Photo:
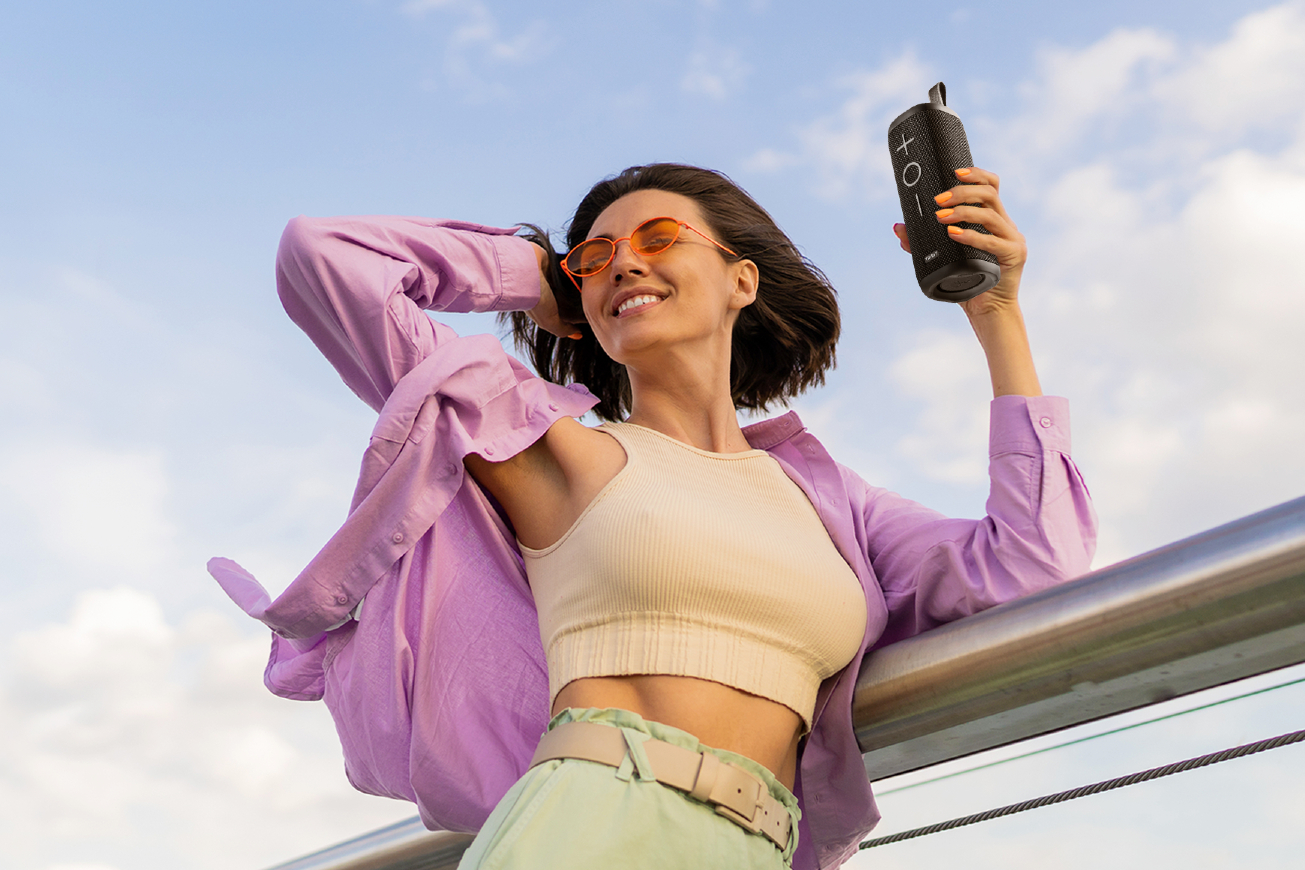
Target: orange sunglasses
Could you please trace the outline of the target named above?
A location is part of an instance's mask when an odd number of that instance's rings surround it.
[[[630,236],[613,240],[601,237],[588,240],[571,249],[561,260],[561,266],[578,290],[582,289],[578,279],[595,275],[605,269],[615,257],[616,245],[621,241],[629,241],[632,249],[641,256],[653,255],[663,252],[677,241],[682,228],[689,229],[730,255],[737,257],[736,253],[685,222],[669,217],[654,217],[638,225]]]

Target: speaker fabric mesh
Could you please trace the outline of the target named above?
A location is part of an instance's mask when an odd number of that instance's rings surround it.
[[[954,169],[974,165],[961,120],[949,111],[922,104],[902,117],[889,129],[889,146],[918,282],[945,266],[968,260],[982,260],[996,264],[996,258],[990,254],[952,240],[934,214],[939,207],[933,197],[958,184]],[[959,226],[987,233],[980,225],[963,221]]]

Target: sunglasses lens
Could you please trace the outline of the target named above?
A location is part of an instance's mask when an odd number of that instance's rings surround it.
[[[595,274],[603,269],[610,260],[613,253],[613,246],[611,240],[600,238],[588,241],[574,248],[567,256],[564,261],[567,268],[572,274],[579,276],[586,276]]]
[[[669,248],[677,239],[680,231],[680,226],[677,221],[667,218],[659,218],[647,222],[639,226],[632,235],[631,242],[632,247],[641,254],[656,254]]]
[[[595,238],[581,244],[568,253],[563,262],[569,272],[578,277],[592,276],[603,270],[612,259],[615,251],[614,242],[605,238]],[[672,218],[655,218],[637,227],[630,238],[631,247],[641,255],[660,253],[670,247],[676,240],[680,232],[680,224]]]

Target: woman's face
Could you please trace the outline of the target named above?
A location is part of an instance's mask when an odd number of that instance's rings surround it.
[[[643,256],[633,250],[628,240],[619,242],[611,263],[600,273],[582,280],[582,303],[587,320],[603,348],[615,361],[628,365],[659,350],[725,341],[726,350],[738,312],[755,299],[757,267],[749,260],[731,262],[720,249],[690,229],[682,229],[675,244],[660,253]],[[711,238],[715,236],[695,201],[682,195],[659,190],[638,190],[619,199],[598,215],[586,238],[626,239],[643,221],[664,215],[687,223]]]

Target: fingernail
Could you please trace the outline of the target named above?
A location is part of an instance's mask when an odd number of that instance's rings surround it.
[[[936,215],[939,219],[948,217],[954,213],[954,208],[947,208],[940,210],[936,211]]]
[[[578,340],[583,337],[582,333],[577,332],[569,335],[568,337],[574,340]]]
[[[904,224],[900,223],[894,223],[893,226],[894,234],[900,228],[904,228]]]
[[[959,226],[951,225],[947,227],[948,234],[955,236],[962,234],[965,230]]]
[[[955,170],[956,175],[961,177],[965,177],[971,174],[972,170],[969,168],[963,168]]]
[[[940,194],[935,197],[935,202],[940,205],[944,204],[952,198],[952,194],[949,190]]]

